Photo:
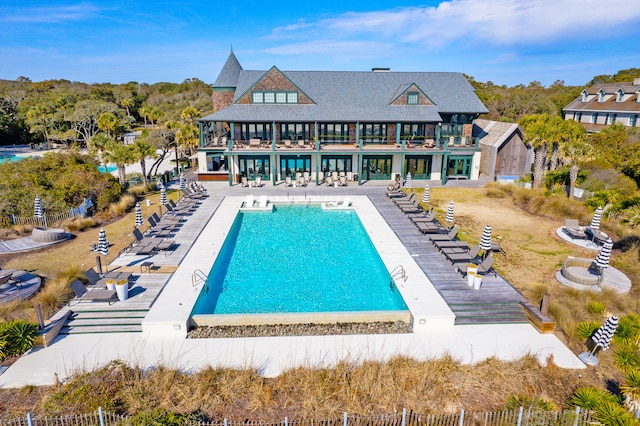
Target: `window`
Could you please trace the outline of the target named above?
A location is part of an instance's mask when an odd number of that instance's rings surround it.
[[[417,123],[408,123],[403,125],[402,123],[400,139],[423,139],[425,136],[425,125]]]
[[[265,141],[271,140],[271,123],[241,123],[241,140],[257,139],[261,139]]]
[[[407,104],[410,105],[418,105],[419,101],[419,93],[417,92],[409,92],[407,95]]]
[[[264,94],[261,92],[253,92],[252,97],[253,95],[252,102],[255,103],[264,103]]]
[[[596,112],[592,113],[591,117],[591,121],[589,121],[593,124],[597,123],[598,115],[598,113],[594,113]]]
[[[582,102],[587,102],[588,98],[588,93],[586,90],[582,92]]]
[[[582,113],[580,112],[574,112],[574,121],[579,122],[581,121],[581,117]]]
[[[360,135],[361,139],[365,142],[369,142],[387,144],[387,125],[383,123],[368,123],[366,124],[360,124]]]
[[[616,93],[616,102],[623,102],[624,94],[625,93],[621,90],[618,90]]]
[[[319,138],[321,142],[326,142],[349,143],[349,127],[348,123],[319,123]]]
[[[261,103],[298,103],[298,96],[297,92],[291,92],[281,91],[277,92],[267,91],[257,91],[252,93],[252,101],[254,104]]]
[[[598,101],[600,102],[604,102],[605,98],[605,92],[601,89],[598,93],[599,98]]]
[[[280,123],[280,139],[286,140],[284,139],[293,140],[305,140],[313,138],[310,131],[310,125],[307,123]]]
[[[608,115],[607,113],[607,124],[609,125],[614,124],[616,120],[617,114],[613,113],[609,113]]]
[[[638,116],[637,114],[635,115],[630,115],[629,120],[629,127],[635,127],[637,122],[637,118]]]

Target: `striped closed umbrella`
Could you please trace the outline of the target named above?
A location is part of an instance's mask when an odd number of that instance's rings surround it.
[[[43,219],[43,212],[41,202],[41,200],[39,196],[35,196],[34,207],[34,216],[39,219]]]
[[[181,172],[180,176],[179,185],[181,191],[184,191],[186,188],[186,179],[183,172],[182,174]]]
[[[604,244],[595,260],[596,265],[599,269],[603,269],[609,266],[610,257],[613,243],[610,237]]]
[[[606,320],[603,324],[594,334],[591,338],[595,345],[600,347],[603,351],[608,349],[615,332],[618,325],[618,319],[615,315]]]
[[[601,218],[603,211],[602,207],[600,205],[595,211],[591,222],[590,227],[594,229],[599,229],[600,227]]]
[[[422,200],[423,203],[430,203],[430,188],[428,184],[427,184],[424,189],[424,192]]]
[[[411,188],[411,173],[409,172],[406,177],[405,184],[405,188]]]
[[[106,231],[102,227],[99,232],[98,241],[97,248],[96,246],[96,251],[99,255],[106,256],[108,255],[109,249],[109,244],[106,237]]]
[[[454,219],[454,202],[452,201],[450,201],[446,215],[445,219],[447,223],[449,223],[450,226],[453,223]]]
[[[482,250],[487,251],[491,250],[491,237],[492,231],[491,227],[488,223],[484,229],[482,235],[481,240],[479,245]]]
[[[167,203],[166,193],[166,189],[163,184],[160,190],[160,204],[164,207]]]
[[[142,226],[143,224],[142,210],[141,207],[139,203],[136,203],[135,208],[135,226],[138,227]]]

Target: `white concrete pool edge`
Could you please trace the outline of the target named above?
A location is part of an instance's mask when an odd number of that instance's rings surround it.
[[[193,287],[192,282],[194,271],[199,270],[206,274],[210,271],[243,202],[245,197],[226,197],[223,201],[161,293],[142,323],[143,333],[148,334],[173,334],[186,338],[191,311],[202,287],[202,280]],[[406,249],[371,202],[366,196],[351,196],[351,202],[385,266],[390,272],[399,265],[404,268],[407,278],[406,282],[398,282],[398,288],[413,317],[414,331],[435,327],[452,328],[456,317]],[[320,196],[298,197],[270,196],[269,203],[301,202],[318,203],[333,201],[336,197]]]

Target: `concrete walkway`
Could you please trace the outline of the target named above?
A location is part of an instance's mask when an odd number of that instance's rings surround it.
[[[514,360],[528,354],[533,355],[544,365],[553,356],[553,362],[561,368],[587,368],[554,334],[540,334],[529,324],[486,325],[461,325],[423,329],[409,334],[377,335],[270,337],[222,339],[186,339],[180,335],[136,333],[70,335],[62,336],[47,348],[36,348],[21,358],[0,376],[0,387],[19,387],[27,385],[50,385],[79,371],[86,371],[99,367],[112,360],[119,359],[142,368],[151,368],[160,364],[185,371],[192,371],[207,367],[256,368],[265,376],[273,377],[287,369],[299,366],[330,367],[340,360],[348,359],[357,362],[368,360],[384,360],[401,355],[423,360],[449,355],[466,364],[473,364],[492,357],[504,360]],[[243,188],[222,183],[205,182],[211,204],[229,195],[238,196],[262,194],[284,196],[330,195],[341,199],[346,195],[368,195],[383,192],[387,182],[371,183],[338,188],[319,186],[300,188],[287,188],[282,185],[273,186],[269,184],[261,188]],[[425,183],[414,182],[415,188]]]

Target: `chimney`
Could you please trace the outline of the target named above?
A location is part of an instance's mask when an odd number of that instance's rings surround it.
[[[372,72],[378,72],[380,73],[385,72],[389,72],[390,70],[390,68],[382,67],[374,67],[373,69],[372,67]]]
[[[634,86],[640,86],[640,77],[636,78],[634,78],[633,83]]]

